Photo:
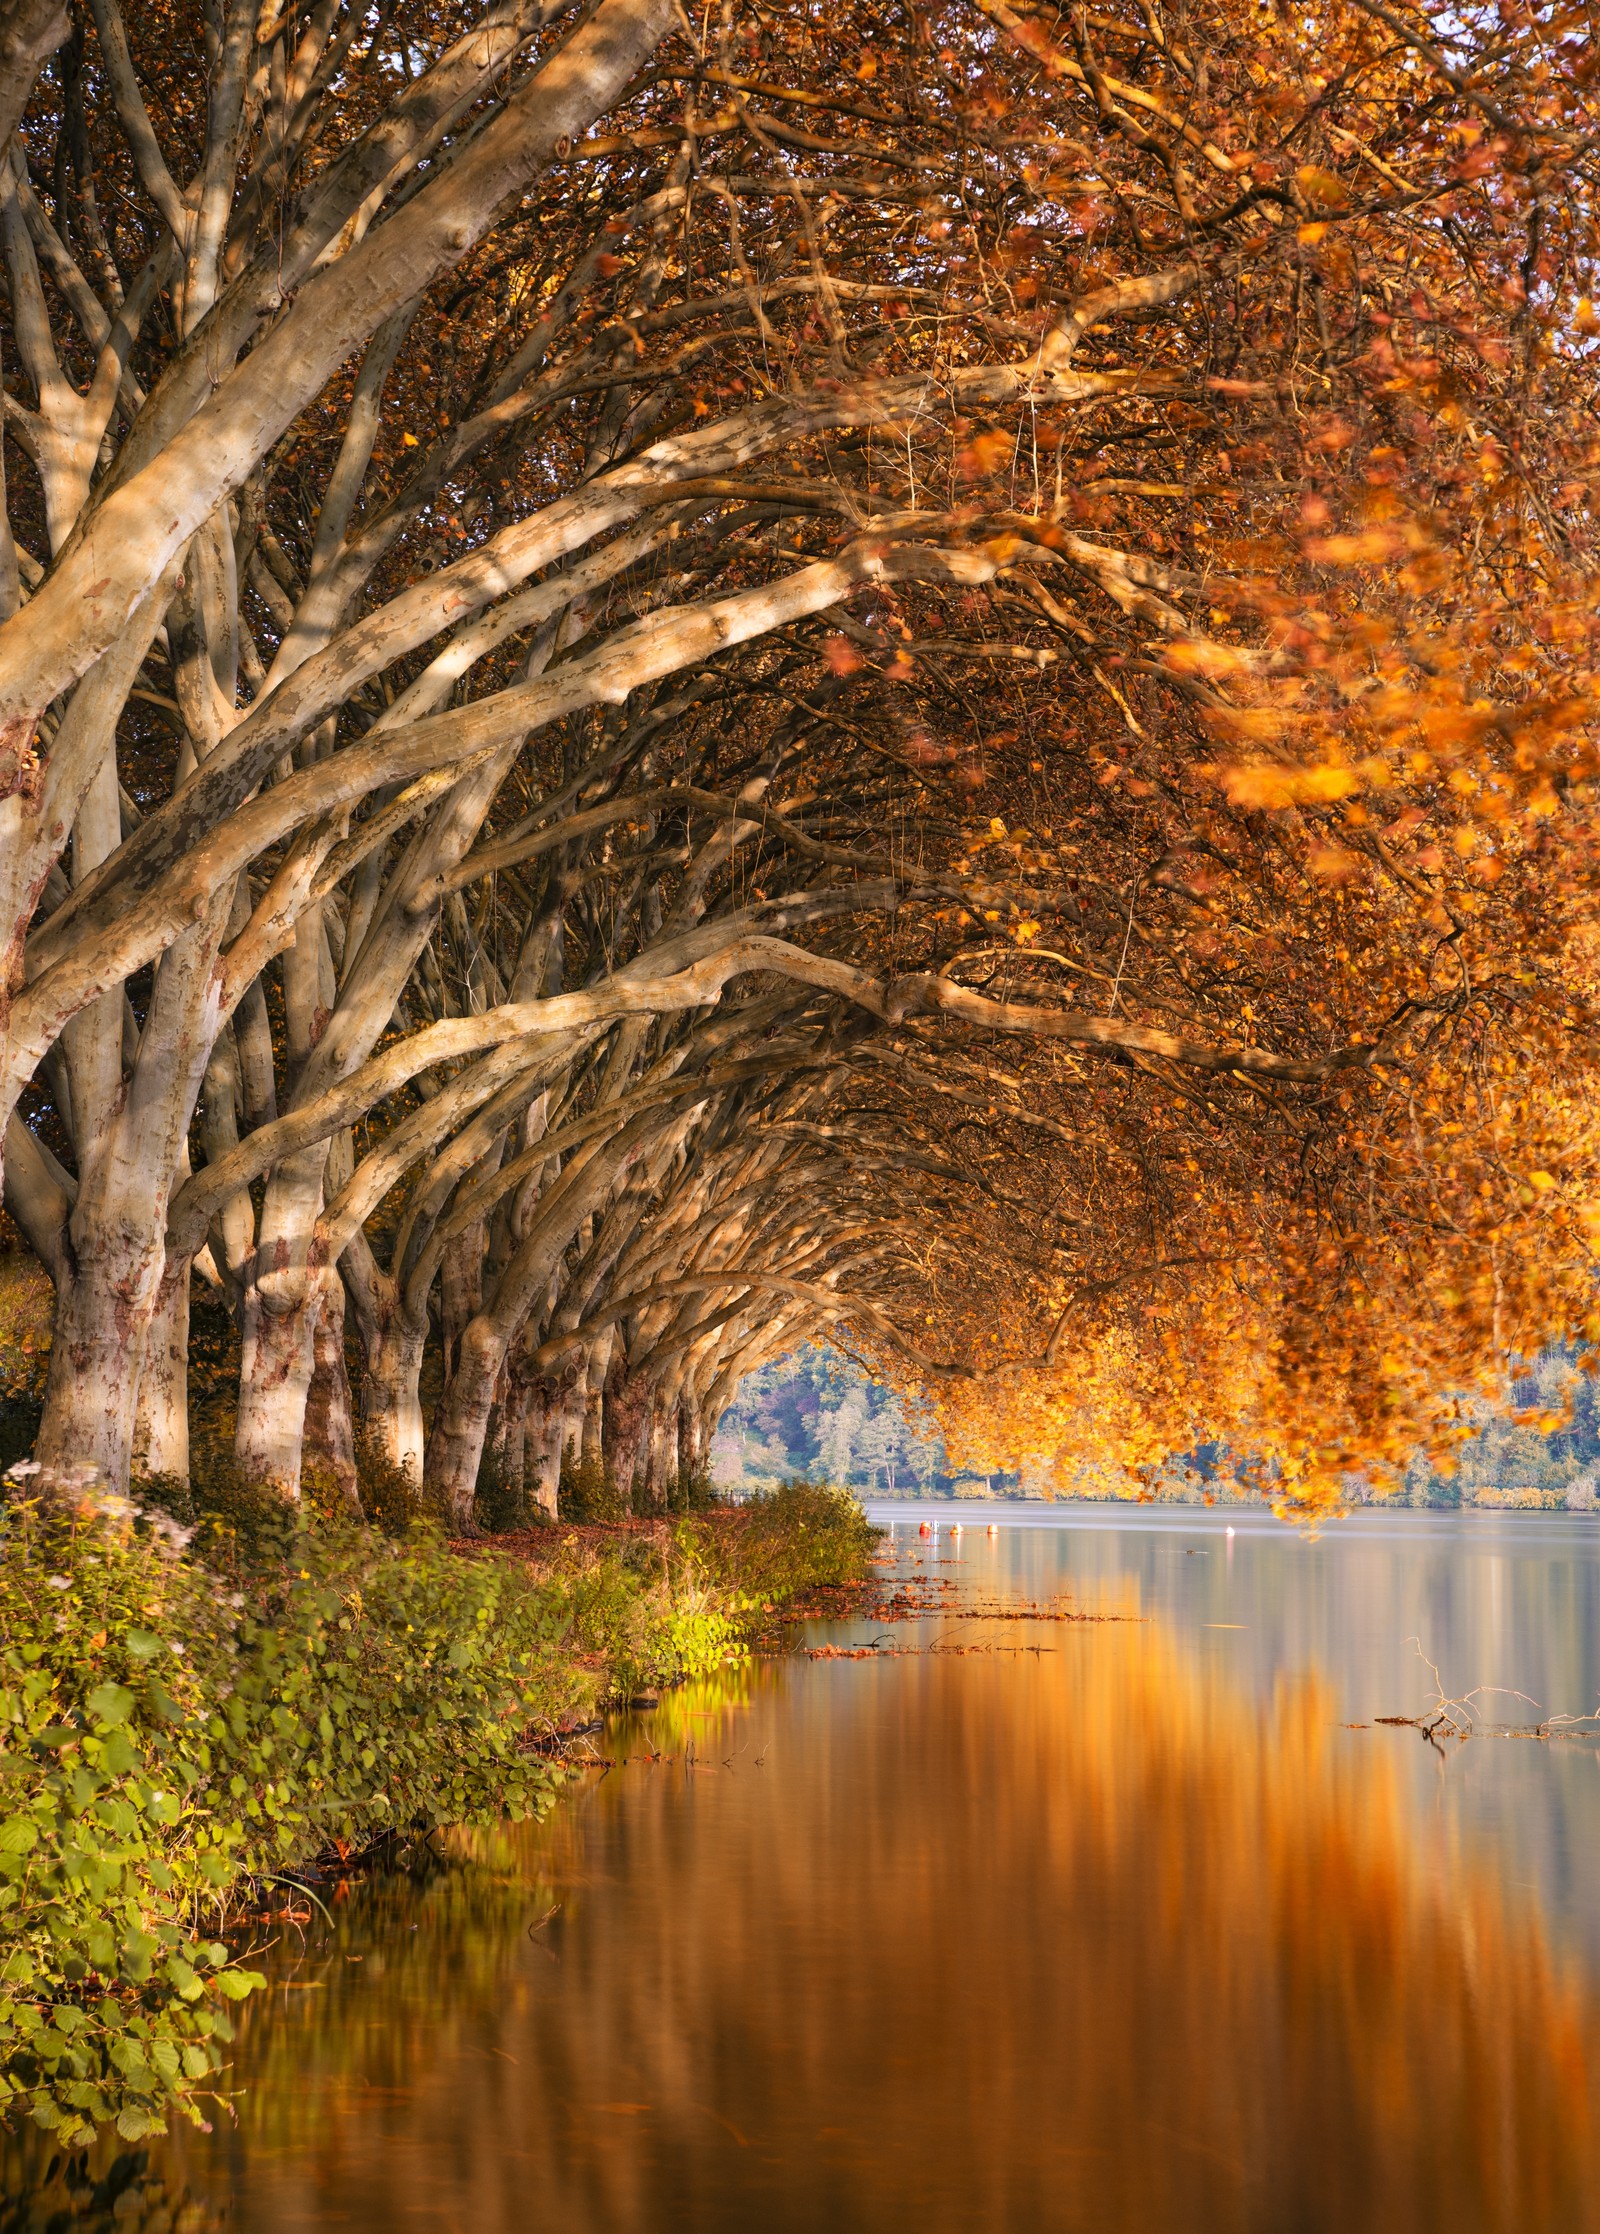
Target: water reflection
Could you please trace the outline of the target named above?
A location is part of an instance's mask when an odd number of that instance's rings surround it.
[[[469,1866],[359,1893],[304,1951],[280,1950],[278,1990],[246,2027],[239,2129],[164,2149],[157,2169],[253,2231],[403,2226],[596,2234],[853,2228],[1159,2234],[1577,2234],[1600,2227],[1600,2158],[1593,2121],[1600,2011],[1586,1964],[1553,1948],[1536,1901],[1466,1842],[1439,1842],[1411,1790],[1411,1734],[1347,1735],[1334,1682],[1281,1670],[1262,1683],[1193,1616],[1228,1618],[1207,1601],[1138,1622],[991,1633],[958,1623],[897,1630],[896,1640],[1005,1649],[757,1667],[731,1691],[683,1691],[606,1741],[615,1763],[545,1825],[472,1843]],[[1152,1589],[1123,1577],[1106,1587],[1147,1608]]]
[[[881,1507],[875,1517],[895,1520],[899,1550],[926,1574],[961,1578],[964,1591],[1034,1599],[1136,1586],[1146,1607],[1255,1697],[1268,1700],[1281,1682],[1313,1668],[1328,1682],[1339,1723],[1423,1712],[1434,1685],[1415,1638],[1453,1696],[1487,1686],[1478,1705],[1493,1720],[1536,1722],[1540,1713],[1590,1714],[1600,1699],[1600,1522],[1580,1516],[1364,1511],[1310,1539],[1257,1512],[1081,1507],[1006,1508],[996,1541],[983,1534],[995,1507],[966,1508],[964,1538],[952,1545],[948,1504],[932,1547],[917,1536],[918,1509]],[[1600,1972],[1600,1889],[1590,1859],[1600,1848],[1600,1758],[1594,1745],[1470,1744],[1445,1764],[1405,1731],[1350,1740],[1390,1748],[1421,1834],[1446,1851],[1485,1857],[1522,1891],[1537,1891],[1557,1940],[1581,1948]]]

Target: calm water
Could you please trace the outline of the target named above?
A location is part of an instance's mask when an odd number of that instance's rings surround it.
[[[249,2007],[238,2127],[164,2148],[151,2173],[251,2234],[390,2227],[516,2234],[788,2234],[958,2234],[1582,2234],[1599,2227],[1600,1745],[1487,1734],[1444,1753],[1372,1717],[1422,1711],[1435,1684],[1409,1639],[1419,1638],[1447,1693],[1507,1685],[1477,1703],[1501,1725],[1600,1703],[1600,1525],[1559,1517],[1359,1517],[1309,1544],[1265,1520],[1079,1509],[967,1513],[961,1545],[919,1542],[914,1510],[891,1507],[900,1566],[952,1582],[957,1607],[1063,1604],[1112,1618],[1080,1623],[940,1619],[828,1636],[839,1646],[885,1638],[878,1658],[769,1662],[617,1726],[600,1744],[609,1759],[545,1825],[478,1841],[430,1883],[364,1886],[276,1964],[274,1991]]]

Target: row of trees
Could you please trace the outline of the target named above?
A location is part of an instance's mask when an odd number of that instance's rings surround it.
[[[1430,12],[1352,0],[1281,16],[1272,0],[1130,0],[1126,7],[726,0],[696,21],[660,0],[3,0],[4,512],[0,533],[0,1096],[7,1205],[56,1287],[40,1463],[181,1476],[188,1470],[188,1310],[196,1278],[224,1299],[238,1331],[237,1461],[294,1495],[308,1456],[352,1486],[359,1436],[465,1518],[483,1462],[548,1506],[565,1451],[652,1495],[693,1469],[743,1372],[830,1326],[941,1401],[958,1461],[1107,1447],[1136,1467],[1209,1431],[1267,1451],[1292,1497],[1330,1497],[1351,1462],[1397,1463],[1438,1424],[1441,1386],[1495,1387],[1516,1347],[1586,1331],[1592,1306],[1595,41],[1580,7]]]

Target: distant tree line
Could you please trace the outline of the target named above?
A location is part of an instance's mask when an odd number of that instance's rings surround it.
[[[861,1365],[826,1345],[808,1345],[749,1374],[724,1416],[711,1450],[718,1486],[736,1492],[786,1479],[828,1480],[879,1497],[957,1495],[1039,1496],[1042,1488],[1028,1475],[954,1471],[932,1410],[874,1380]],[[1567,1348],[1546,1351],[1511,1383],[1508,1410],[1497,1416],[1483,1400],[1467,1399],[1468,1414],[1481,1422],[1455,1454],[1453,1467],[1417,1455],[1406,1470],[1399,1501],[1417,1507],[1499,1506],[1600,1511],[1600,1386]],[[1161,1502],[1253,1502],[1260,1492],[1235,1481],[1224,1446],[1212,1443],[1180,1456],[1154,1478],[1153,1495]],[[1119,1485],[1084,1474],[1065,1493],[1092,1499],[1124,1493]],[[1352,1481],[1351,1499],[1364,1503],[1369,1490]]]

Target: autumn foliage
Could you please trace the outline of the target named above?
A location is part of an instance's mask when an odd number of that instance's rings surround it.
[[[1595,44],[1582,9],[1260,5],[724,7],[697,24],[650,0],[560,5],[87,4],[14,10],[5,333],[7,535],[0,549],[8,1205],[57,1288],[41,1461],[183,1474],[191,1284],[217,1296],[238,1332],[237,1463],[292,1492],[309,1457],[353,1487],[359,1437],[465,1517],[483,1472],[548,1505],[564,1455],[650,1503],[691,1474],[741,1372],[823,1328],[937,1396],[959,1455],[1146,1483],[1171,1454],[1217,1440],[1289,1510],[1337,1507],[1353,1468],[1382,1479],[1544,1341],[1595,1336],[1595,230]]]

